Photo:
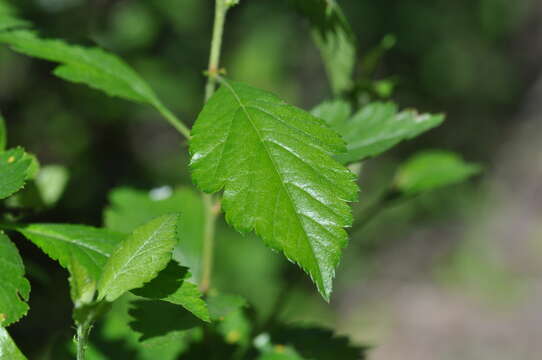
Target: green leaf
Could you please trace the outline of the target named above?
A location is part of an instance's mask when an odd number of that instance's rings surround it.
[[[30,292],[30,285],[27,279],[24,277],[25,273],[24,265],[16,247],[4,233],[0,231],[0,322],[0,326],[7,326],[17,321],[25,315],[29,308],[27,303]],[[2,345],[0,345],[0,355],[2,352]]]
[[[331,86],[334,94],[338,95],[349,90],[353,87],[353,82],[352,77],[356,62],[356,40],[349,24],[341,9],[335,0],[291,0],[299,11],[309,20],[314,41],[319,49],[330,80]]]
[[[11,5],[3,0],[0,0],[0,31],[2,31],[13,28],[18,27],[28,26],[29,24],[28,22],[17,18],[15,10]]]
[[[109,195],[110,204],[104,213],[105,226],[113,230],[125,233],[129,233],[139,226],[159,216],[174,213],[182,213],[177,227],[182,229],[182,241],[179,241],[174,251],[173,257],[180,263],[189,268],[193,278],[196,282],[200,280],[203,237],[203,231],[205,222],[204,211],[201,195],[188,188],[176,188],[169,194],[170,188],[160,188],[150,191],[143,191],[127,188],[119,188],[113,190]]]
[[[395,187],[400,191],[408,195],[413,195],[462,182],[475,175],[481,172],[482,168],[480,165],[466,162],[459,156],[452,152],[437,150],[430,150],[416,154],[408,160],[399,168],[395,178]]]
[[[5,121],[1,113],[0,114],[0,152],[2,152],[6,149],[7,141],[7,132],[5,124]],[[1,19],[0,22],[1,24]]]
[[[163,270],[152,280],[143,287],[132,291],[136,295],[150,299],[166,301],[175,304],[180,305],[202,320],[208,322],[210,322],[209,311],[205,302],[201,297],[202,296],[197,285],[188,281],[190,274],[187,268],[181,267],[176,261],[171,261],[164,270]]]
[[[41,168],[36,177],[35,183],[40,195],[41,200],[44,205],[49,207],[54,205],[61,197],[67,185],[69,177],[69,172],[65,167],[58,165],[49,165]]]
[[[352,224],[351,210],[347,202],[356,200],[358,191],[353,174],[334,160],[331,156],[345,150],[341,138],[320,120],[302,110],[288,105],[272,94],[238,83],[231,83],[224,80],[223,85],[207,103],[194,125],[190,144],[192,177],[199,188],[208,193],[213,193],[224,189],[223,204],[227,221],[240,231],[246,232],[254,229],[271,248],[282,251],[288,259],[297,263],[311,276],[324,298],[329,299],[336,266],[339,262],[342,248],[347,244],[347,234],[343,228]]]
[[[0,326],[0,360],[26,360],[26,358],[21,352],[5,328]]]
[[[85,84],[91,87],[104,92],[111,96],[116,96],[128,100],[160,107],[161,105],[153,91],[141,77],[119,58],[98,48],[89,48],[68,44],[60,40],[41,39],[34,32],[26,30],[17,30],[0,33],[0,41],[10,45],[13,50],[26,55],[62,64],[54,70],[54,74],[65,80]]]
[[[346,113],[346,105],[341,100],[321,104],[312,111],[314,115],[320,117],[327,122],[342,135],[347,144],[347,153],[336,156],[338,160],[343,163],[357,162],[377,155],[391,148],[404,140],[411,139],[441,124],[444,119],[444,115],[420,114],[413,110],[406,110],[399,113],[396,104],[377,102],[368,104],[350,118]]]
[[[60,265],[70,270],[74,259],[79,265],[84,267],[93,281],[97,281],[100,277],[103,268],[108,258],[115,248],[125,236],[108,230],[81,225],[63,224],[42,224],[20,225],[10,225],[10,229],[18,231],[40,248],[46,254],[53,259],[59,261]]]
[[[103,273],[98,283],[99,299],[105,299],[111,302],[126,292],[142,286],[157,276],[159,272],[165,268],[171,259],[171,254],[177,242],[177,231],[178,215],[166,215],[155,219],[138,228],[125,240],[119,244],[103,268]]]
[[[25,181],[29,176],[32,165],[32,158],[26,154],[22,148],[17,147],[0,153],[0,199],[6,198],[24,187]]]
[[[131,303],[135,306],[128,312],[135,320],[129,324],[134,331],[142,334],[141,341],[157,337],[161,337],[173,333],[172,336],[182,336],[182,332],[186,331],[203,324],[201,320],[197,318],[190,312],[172,303],[160,301],[149,301],[142,300]]]

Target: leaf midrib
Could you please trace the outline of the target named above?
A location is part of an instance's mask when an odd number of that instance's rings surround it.
[[[286,186],[286,184],[281,174],[278,170],[278,167],[274,159],[269,152],[266,143],[263,139],[258,128],[257,128],[245,106],[231,85],[225,80],[221,81],[231,93],[243,111],[253,128],[268,157],[273,165],[273,169],[279,178],[281,186],[282,187],[294,209],[295,217],[300,226],[303,230],[304,234],[303,234],[311,250],[311,254],[318,269],[319,280],[322,284],[322,288],[326,288],[323,283],[322,272],[319,261],[317,260],[314,249],[311,242],[306,234],[306,230],[301,219],[294,201]],[[275,227],[275,221],[273,218],[273,232]],[[276,116],[269,114],[271,117],[276,118]],[[261,111],[256,106],[254,109]],[[295,248],[299,248],[298,243]]]
[[[129,259],[121,265],[121,266],[113,275],[112,280],[107,282],[114,284],[118,278],[120,276],[126,272],[121,270],[125,269],[129,263],[136,257],[140,255],[140,252],[142,248],[146,247],[147,244],[153,240],[166,224],[168,222],[164,222],[147,238],[149,239],[145,240],[141,246],[139,246],[135,253],[131,255]]]

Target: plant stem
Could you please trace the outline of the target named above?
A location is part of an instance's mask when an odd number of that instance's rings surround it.
[[[206,293],[210,287],[212,272],[214,255],[215,231],[216,221],[218,214],[218,203],[214,201],[213,196],[208,194],[203,194],[203,198],[205,210],[205,222],[203,242],[202,265],[203,268],[202,273],[202,278],[200,286],[200,290],[204,293]]]
[[[209,61],[207,72],[207,82],[205,90],[205,103],[211,98],[215,91],[219,75],[220,58],[222,45],[222,41],[226,16],[228,9],[236,3],[236,1],[228,0],[216,0],[215,5],[215,13]],[[210,289],[214,255],[215,231],[216,221],[219,211],[219,201],[214,199],[210,194],[203,194],[203,198],[205,209],[205,224],[203,242],[202,265],[202,277],[200,285],[200,289],[204,294]]]
[[[168,109],[160,103],[154,105],[155,109],[169,122],[172,126],[188,140],[190,139],[190,129],[179,119]]]
[[[85,353],[87,346],[88,342],[88,338],[90,334],[91,328],[92,326],[91,321],[86,321],[77,325],[77,360],[85,360]]]
[[[216,0],[215,5],[215,12],[210,54],[207,73],[208,78],[205,90],[205,102],[207,102],[214,93],[216,87],[217,79],[220,71],[219,69],[223,35],[226,16],[228,9],[232,6],[225,0]]]

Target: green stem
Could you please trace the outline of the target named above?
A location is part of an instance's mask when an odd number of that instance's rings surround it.
[[[211,282],[214,254],[215,233],[216,221],[218,214],[218,203],[214,201],[212,195],[207,194],[203,194],[203,198],[205,210],[205,222],[203,242],[202,265],[203,268],[202,273],[202,277],[200,286],[200,290],[205,293],[210,289]]]
[[[85,360],[85,353],[88,343],[88,337],[89,337],[92,325],[90,321],[86,321],[83,323],[77,325],[77,360]]]
[[[220,72],[219,68],[225,20],[229,8],[233,5],[233,1],[223,0],[216,0],[215,5],[215,11],[211,48],[207,73],[208,78],[205,90],[205,102],[207,102],[214,93],[217,82],[217,78]]]
[[[231,0],[216,0],[214,21],[209,62],[207,73],[208,78],[205,90],[205,103],[209,100],[215,92],[216,86],[219,76],[220,59],[225,20],[228,9],[237,3],[237,1]],[[207,292],[211,285],[211,281],[214,253],[215,233],[216,219],[218,215],[220,205],[218,200],[214,200],[212,196],[207,194],[203,194],[203,198],[205,209],[205,224],[203,242],[202,265],[202,277],[200,285],[200,289],[203,293]]]
[[[168,109],[160,103],[153,105],[157,111],[180,133],[188,140],[190,139],[190,129],[179,119]]]

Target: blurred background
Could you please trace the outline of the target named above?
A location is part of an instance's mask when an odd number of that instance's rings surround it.
[[[295,281],[280,317],[293,321],[331,326],[360,344],[371,346],[369,360],[461,360],[539,359],[542,352],[542,125],[542,3],[538,0],[339,0],[357,38],[360,65],[356,72],[371,84],[373,98],[392,99],[404,107],[447,114],[446,124],[363,165],[360,204],[366,204],[390,182],[399,163],[421,149],[447,149],[484,166],[484,173],[468,182],[434,191],[381,211],[366,227],[353,233],[338,273],[331,305],[324,303],[307,279],[300,278],[288,263],[251,236],[243,237],[220,224],[214,286],[224,291],[241,293],[263,317],[271,312],[284,283]],[[184,140],[151,109],[108,97],[86,87],[67,83],[50,74],[55,65],[21,56],[0,45],[0,106],[7,121],[10,145],[20,145],[37,155],[42,164],[62,164],[70,170],[67,191],[55,208],[30,217],[31,221],[76,222],[101,226],[109,192],[120,186],[146,190],[163,186],[191,186]],[[120,55],[150,83],[162,100],[183,120],[191,124],[201,108],[213,12],[212,0],[14,0],[22,16],[33,21],[44,36],[63,38],[74,43],[100,46]],[[243,0],[228,16],[222,64],[230,77],[276,93],[292,104],[309,109],[331,96],[324,68],[307,26],[286,1]],[[19,241],[17,245],[22,253],[32,285],[29,316],[9,329],[24,352],[36,358],[60,332],[72,331],[67,273],[27,242]],[[373,63],[370,73],[363,67]]]

